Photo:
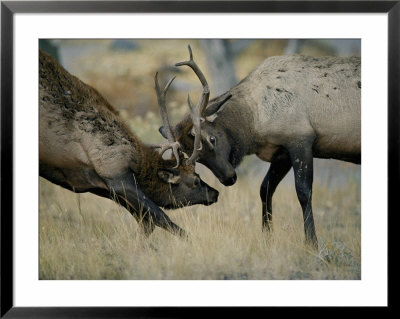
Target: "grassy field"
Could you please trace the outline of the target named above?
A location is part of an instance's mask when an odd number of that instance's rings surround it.
[[[320,247],[319,251],[314,251],[304,245],[303,220],[300,206],[295,193],[292,170],[280,184],[274,197],[274,231],[270,233],[261,233],[261,202],[259,196],[259,188],[269,166],[254,157],[247,157],[238,170],[238,181],[233,187],[223,187],[207,169],[198,164],[197,169],[205,181],[220,191],[219,201],[210,207],[196,206],[167,211],[172,220],[185,229],[190,235],[191,242],[184,241],[158,228],[148,239],[140,238],[136,221],[126,210],[111,201],[89,194],[76,194],[40,179],[39,215],[40,254],[39,279],[278,279],[361,279],[361,216],[360,199],[361,191],[361,166],[329,160],[315,160],[313,199],[314,218]],[[70,72],[96,88],[121,112],[121,116],[136,134],[147,143],[160,143],[162,139],[158,131],[161,121],[157,111],[153,82],[154,71],[187,58],[186,40],[167,41],[141,41],[139,50],[127,52],[114,52],[109,50],[109,41],[65,41],[61,43],[63,63]],[[256,42],[237,59],[237,71],[239,80],[267,56],[281,54],[284,42],[280,41]],[[168,98],[169,114],[173,124],[189,110],[186,103],[187,92],[174,91],[173,86]],[[189,71],[178,74],[177,80],[193,84],[199,90],[198,80]],[[206,64],[196,41],[190,41],[200,65]]]
[[[209,207],[197,206],[167,211],[168,215],[179,225],[189,232],[191,239],[188,243],[158,228],[147,240],[139,236],[137,223],[126,210],[111,201],[88,194],[75,194],[41,179],[40,184],[40,279],[251,279],[361,279],[360,187],[358,166],[331,161],[316,161],[316,174],[321,170],[323,176],[314,182],[314,214],[320,245],[319,251],[310,250],[304,243],[302,215],[292,182],[292,170],[278,188],[274,198],[274,231],[270,234],[261,233],[261,203],[257,192],[263,176],[253,171],[242,173],[234,186],[227,188],[218,183],[211,173],[200,167],[204,179],[221,191],[219,202]],[[248,167],[255,159],[250,158],[243,166]],[[342,181],[338,180],[338,175],[343,177]]]

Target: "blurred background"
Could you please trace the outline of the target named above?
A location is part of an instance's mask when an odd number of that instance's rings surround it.
[[[144,118],[150,113],[158,113],[154,88],[154,75],[156,71],[160,72],[165,81],[174,75],[178,76],[169,92],[170,108],[172,112],[186,104],[186,93],[200,91],[199,82],[191,70],[185,67],[174,67],[175,63],[188,59],[187,44],[191,45],[195,60],[205,74],[211,89],[211,97],[220,95],[235,85],[264,60],[270,56],[286,54],[302,54],[315,56],[332,55],[360,55],[360,49],[361,41],[356,39],[309,40],[301,39],[264,40],[242,39],[237,40],[221,39],[215,39],[143,40],[116,39],[112,40],[40,40],[40,48],[54,56],[68,71],[90,85],[96,88],[116,107],[132,116],[140,116]]]

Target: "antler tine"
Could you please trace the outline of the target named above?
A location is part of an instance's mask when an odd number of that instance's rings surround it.
[[[194,131],[195,131],[195,137],[192,155],[190,157],[187,161],[188,161],[188,164],[192,165],[196,162],[197,158],[198,160],[199,152],[202,148],[201,139],[200,120],[200,116],[198,108],[200,104],[199,104],[195,107],[192,102],[189,95],[188,96],[188,104],[189,106],[192,119]]]
[[[156,72],[155,77],[155,86],[160,114],[163,122],[164,127],[167,137],[169,143],[164,145],[158,146],[158,148],[161,148],[161,155],[167,150],[171,148],[177,162],[176,169],[180,164],[180,160],[178,150],[180,146],[179,142],[176,141],[171,129],[166,108],[166,103],[165,98],[168,90],[175,77],[171,78],[162,91],[161,90],[158,81],[158,72]]]
[[[191,47],[188,44],[188,47],[190,58],[188,61],[180,62],[175,64],[175,66],[181,66],[186,65],[190,67],[195,73],[199,79],[203,87],[203,92],[201,98],[202,103],[200,105],[200,116],[202,115],[208,103],[210,93],[208,84],[206,79],[204,75],[198,66],[194,61]]]

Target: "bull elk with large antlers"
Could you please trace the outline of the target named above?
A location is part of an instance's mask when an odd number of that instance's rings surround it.
[[[218,192],[202,181],[195,172],[194,162],[185,160],[169,128],[165,99],[167,90],[173,79],[161,91],[156,74],[155,84],[160,110],[164,125],[168,133],[169,144],[161,146],[162,153],[169,148],[173,149],[174,158],[165,161],[159,152],[141,142],[128,128],[119,117],[117,112],[96,90],[70,74],[49,55],[40,50],[39,55],[39,107],[40,113],[39,146],[39,175],[52,182],[77,193],[89,192],[102,197],[113,199],[128,210],[138,222],[145,234],[150,235],[156,226],[185,237],[185,231],[175,224],[159,207],[174,208],[184,205],[211,204],[217,201]]]
[[[193,60],[192,52],[189,45],[190,61],[176,64],[191,67],[207,92],[201,107],[193,111],[174,127],[173,133],[182,146],[183,152],[196,152],[199,162],[210,168],[219,180],[226,186],[233,185],[236,181],[235,169],[240,163],[245,155],[255,154],[262,160],[272,162],[261,186],[260,193],[262,204],[262,228],[269,231],[272,221],[272,197],[277,186],[292,167],[294,171],[296,191],[303,213],[306,241],[318,246],[312,210],[313,157],[330,158],[361,164],[361,83],[360,74],[361,62],[359,57],[326,57],[316,58],[297,55],[272,57],[267,59],[238,84],[225,93],[208,102],[209,89],[205,77]],[[160,127],[160,132],[165,135],[164,130]]]

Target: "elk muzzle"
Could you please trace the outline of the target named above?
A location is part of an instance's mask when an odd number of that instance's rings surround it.
[[[237,175],[233,166],[226,160],[221,156],[217,157],[215,156],[210,156],[202,158],[198,161],[210,169],[218,179],[224,186],[230,186],[234,185],[237,179]]]
[[[236,172],[233,172],[232,176],[229,176],[225,177],[225,176],[221,179],[219,179],[221,183],[225,186],[230,186],[234,185],[237,179],[237,177]]]
[[[201,186],[204,191],[205,189],[206,194],[205,195],[205,200],[201,203],[199,204],[202,204],[206,206],[208,206],[218,201],[219,192],[215,189],[205,183],[206,182],[201,181]]]

